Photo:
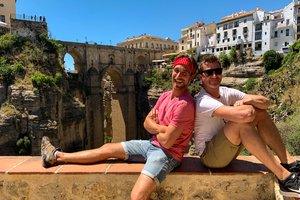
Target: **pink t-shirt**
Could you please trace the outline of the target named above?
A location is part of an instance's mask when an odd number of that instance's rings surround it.
[[[181,161],[184,153],[188,145],[190,139],[192,135],[194,123],[195,113],[195,102],[193,97],[187,92],[182,95],[178,97],[171,99],[172,91],[168,91],[161,95],[153,109],[158,109],[158,118],[159,124],[167,126],[170,124],[175,127],[179,127],[183,129],[183,131],[177,139],[171,148],[167,149],[162,146],[157,139],[155,134],[151,139],[153,144],[160,147],[172,155],[177,160]]]

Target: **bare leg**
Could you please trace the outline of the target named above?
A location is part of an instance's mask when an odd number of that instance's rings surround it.
[[[263,110],[256,109],[256,116],[255,123],[257,124],[257,128],[259,133],[264,141],[276,154],[282,163],[291,163],[295,161],[294,159],[289,153],[286,149],[284,145],[278,130],[274,123],[267,112]]]
[[[229,140],[229,141],[235,145],[238,145],[242,143],[248,151],[252,154],[259,160],[276,175],[278,179],[282,180],[289,176],[290,172],[283,168],[280,164],[271,153],[253,125],[248,123],[243,124],[241,123],[234,123],[230,122],[225,125],[224,130],[225,135]]]
[[[114,158],[125,159],[125,153],[121,143],[109,143],[105,144],[99,148],[95,149],[81,151],[72,153],[58,152],[57,151],[56,158],[58,162],[79,163],[83,164],[94,163],[96,162],[105,160],[109,158]]]
[[[156,185],[153,179],[141,173],[138,179],[135,184],[131,193],[131,200],[146,200],[150,199],[150,196],[151,194],[154,190],[156,186]]]

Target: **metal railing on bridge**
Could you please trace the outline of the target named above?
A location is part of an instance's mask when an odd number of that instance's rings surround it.
[[[39,16],[33,15],[35,16],[30,15],[20,14],[11,14],[11,19],[25,20],[27,21],[42,22],[46,22],[46,17],[44,16]]]

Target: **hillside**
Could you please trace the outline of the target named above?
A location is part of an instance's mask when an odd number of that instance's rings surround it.
[[[64,71],[60,51],[62,47],[53,40],[49,39],[47,35],[41,35],[36,37],[26,38],[15,35],[8,34],[0,36],[0,141],[0,155],[14,155],[18,154],[25,155],[39,155],[40,147],[40,139],[44,135],[55,138],[54,142],[58,143],[59,136],[65,135],[65,138],[62,144],[65,148],[69,144],[75,146],[81,143],[80,137],[85,124],[84,117],[84,107],[69,94],[68,89],[67,75]]]
[[[283,60],[282,65],[279,69],[268,74],[264,76],[262,80],[257,84],[258,92],[266,96],[271,100],[273,104],[270,110],[270,112],[278,127],[286,145],[290,153],[294,155],[300,155],[300,123],[299,125],[300,117],[300,73],[300,56],[298,46],[299,41],[290,47],[291,52],[285,56]]]

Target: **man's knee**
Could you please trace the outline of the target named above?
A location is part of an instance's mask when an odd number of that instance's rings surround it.
[[[268,118],[270,118],[270,117],[267,111],[265,110],[260,109],[256,109],[255,113],[256,113],[255,121],[260,122],[258,121],[264,120]]]

